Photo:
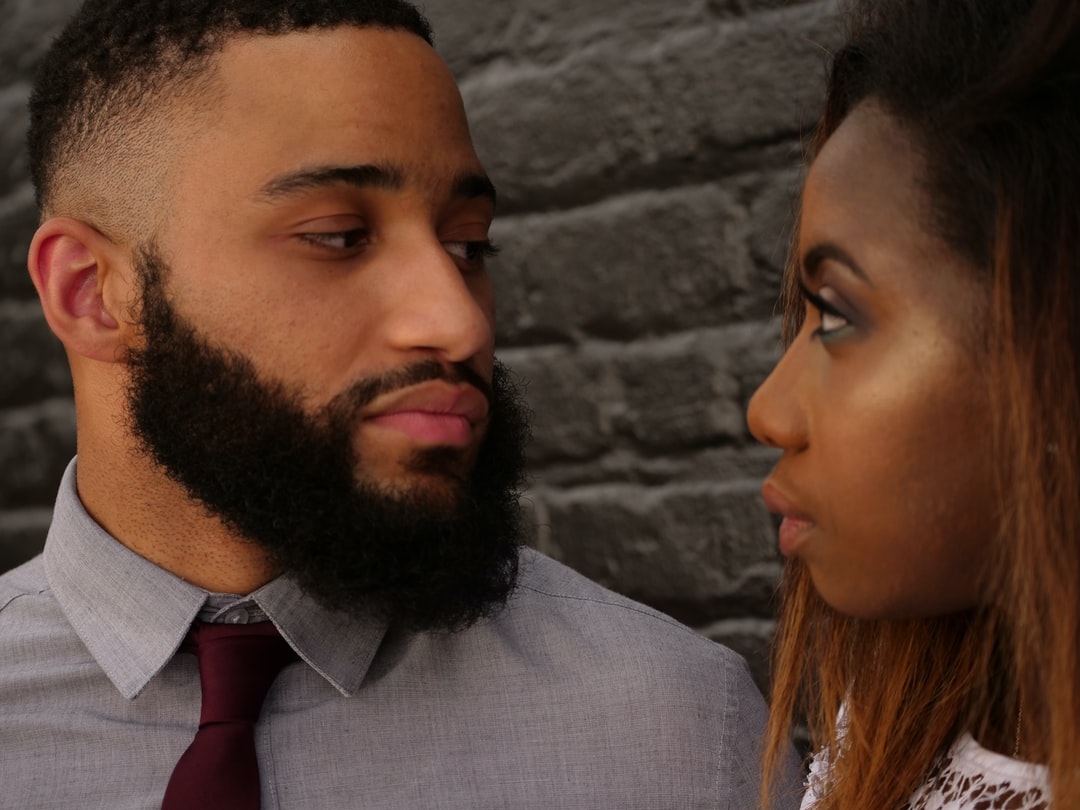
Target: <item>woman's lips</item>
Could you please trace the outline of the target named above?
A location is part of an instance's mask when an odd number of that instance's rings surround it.
[[[778,541],[780,553],[787,558],[793,556],[805,537],[815,525],[807,520],[788,517],[784,517],[781,522],[778,533]]]
[[[790,499],[781,492],[771,480],[767,480],[762,486],[762,497],[769,511],[782,517],[778,533],[779,549],[782,555],[789,557],[795,554],[799,546],[803,544],[807,536],[816,526],[809,516],[799,510]]]

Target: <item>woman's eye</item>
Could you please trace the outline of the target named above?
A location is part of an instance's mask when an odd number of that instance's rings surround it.
[[[820,314],[820,325],[818,330],[818,334],[824,336],[834,333],[850,325],[847,319],[837,313],[818,307]]]
[[[499,249],[489,240],[479,240],[475,241],[446,241],[442,244],[449,254],[469,264],[482,264],[484,260],[497,255]]]
[[[342,251],[354,249],[366,241],[368,234],[367,229],[358,228],[341,231],[304,233],[299,236],[302,240],[312,245],[330,250],[337,250]]]
[[[810,291],[800,279],[799,284],[802,294],[809,305],[818,312],[819,320],[819,325],[814,331],[814,336],[827,340],[844,333],[852,324],[848,317],[842,313],[835,303],[829,300],[835,295],[829,287],[822,287],[816,293]]]

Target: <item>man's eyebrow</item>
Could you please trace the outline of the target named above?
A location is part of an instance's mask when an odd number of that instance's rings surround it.
[[[459,176],[454,182],[452,189],[453,197],[472,199],[479,198],[487,198],[494,208],[497,200],[497,196],[495,186],[487,176],[481,173],[468,173]]]
[[[345,185],[363,188],[373,188],[393,190],[401,188],[403,184],[403,172],[395,167],[372,164],[363,164],[354,166],[328,166],[302,170],[281,175],[271,180],[258,191],[256,196],[265,201],[272,201],[328,186]]]
[[[802,274],[808,279],[812,279],[819,274],[822,261],[831,260],[846,266],[855,275],[872,287],[873,283],[867,274],[848,252],[832,242],[821,242],[808,249],[803,255],[800,264]]]

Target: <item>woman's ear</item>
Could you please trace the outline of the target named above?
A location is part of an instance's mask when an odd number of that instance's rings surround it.
[[[132,295],[124,271],[124,254],[118,246],[91,225],[71,218],[60,217],[47,220],[38,229],[31,243],[28,259],[29,272],[40,299],[48,324],[70,353],[105,362],[114,362],[120,359],[127,326],[122,308]]]

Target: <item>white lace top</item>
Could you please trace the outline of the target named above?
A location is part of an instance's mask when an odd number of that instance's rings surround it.
[[[1019,761],[988,750],[979,745],[970,734],[965,733],[938,762],[923,785],[918,788],[902,810],[994,810],[1001,807],[1010,810],[1048,810],[1050,806],[1048,772],[1044,766]],[[824,780],[828,765],[816,757],[811,765],[807,789],[801,810],[811,810],[818,801],[818,791]]]

